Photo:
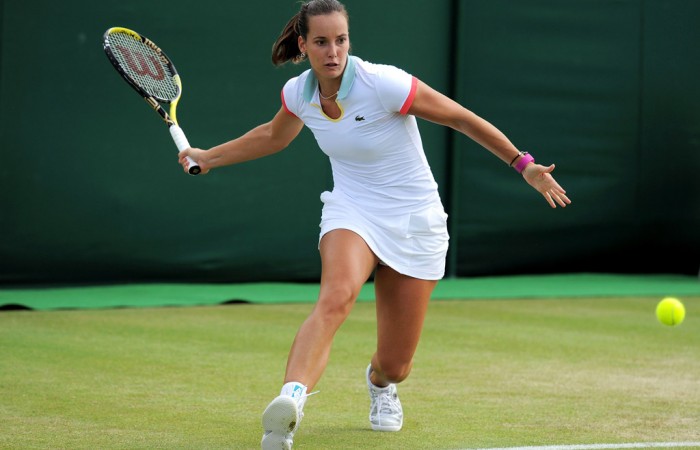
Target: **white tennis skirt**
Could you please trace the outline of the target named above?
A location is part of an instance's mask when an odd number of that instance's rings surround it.
[[[437,280],[444,278],[446,257],[449,239],[447,228],[447,216],[441,203],[437,201],[416,212],[397,215],[371,214],[358,208],[342,193],[325,191],[321,195],[321,200],[324,204],[322,211],[319,241],[327,232],[337,229],[347,229],[360,235],[382,263],[405,275],[420,279]]]

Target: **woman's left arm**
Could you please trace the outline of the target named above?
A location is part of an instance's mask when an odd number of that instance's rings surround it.
[[[502,132],[490,123],[446,96],[419,80],[414,99],[407,113],[426,120],[449,127],[464,134],[491,152],[506,164],[517,167],[523,155]],[[556,165],[544,166],[533,162],[528,163],[521,173],[527,182],[534,188],[543,195],[552,208],[556,208],[557,204],[564,207],[571,202],[566,195],[566,191],[550,176]]]

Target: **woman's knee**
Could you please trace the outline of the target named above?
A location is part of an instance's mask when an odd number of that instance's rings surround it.
[[[314,309],[314,313],[323,316],[324,320],[329,321],[338,321],[342,322],[350,313],[355,303],[356,298],[359,293],[348,287],[340,286],[334,286],[336,287],[324,288],[319,296],[318,301]]]
[[[405,380],[409,375],[413,365],[413,361],[381,361],[378,356],[372,365],[374,371],[377,372],[378,377],[387,383],[399,383]]]

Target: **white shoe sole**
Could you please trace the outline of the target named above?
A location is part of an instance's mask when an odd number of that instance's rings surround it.
[[[288,396],[277,396],[268,406],[265,410],[262,417],[262,425],[264,430],[282,434],[294,432],[299,420],[298,404],[296,400]]]
[[[402,424],[398,425],[379,425],[371,424],[371,426],[372,430],[376,431],[387,432],[396,432],[401,430],[402,426]]]
[[[291,450],[293,433],[296,429],[299,421],[299,414],[297,401],[291,397],[287,396],[277,396],[267,407],[263,413],[262,420],[262,426],[265,431],[261,443],[262,450]]]
[[[261,450],[292,450],[292,444],[291,440],[284,435],[273,432],[265,435],[262,439],[261,444]]]

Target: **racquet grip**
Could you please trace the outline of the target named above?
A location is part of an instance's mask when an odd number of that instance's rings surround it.
[[[179,151],[182,151],[186,149],[191,147],[183,131],[179,126],[175,125],[171,125],[169,128],[172,137]],[[187,159],[189,163],[188,168],[188,173],[191,175],[195,175],[200,174],[201,170],[197,163],[193,159],[188,156]]]

